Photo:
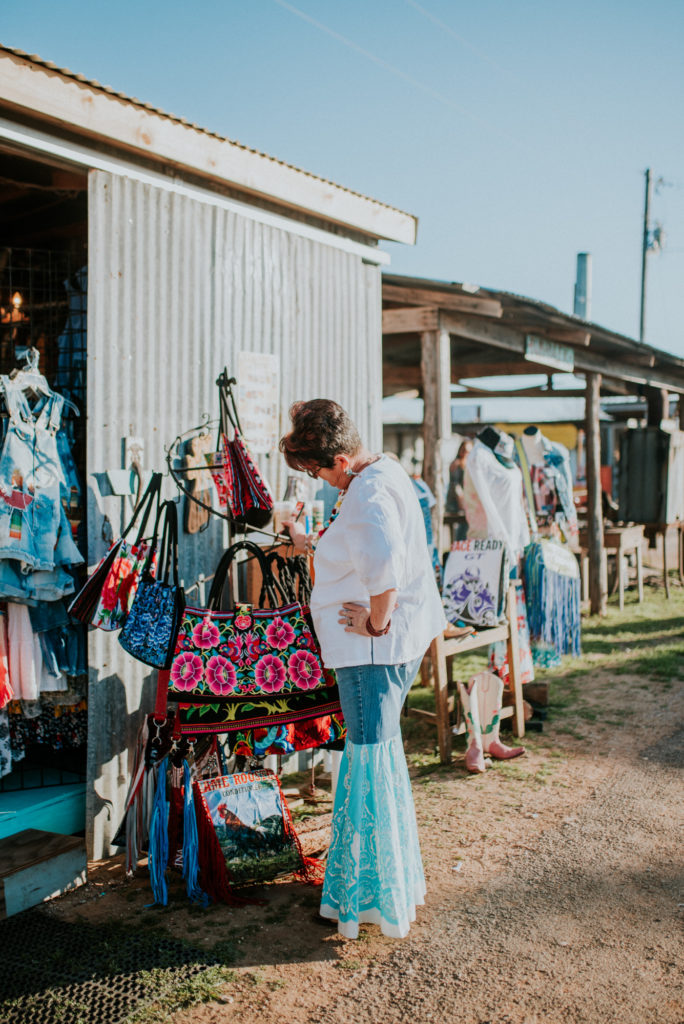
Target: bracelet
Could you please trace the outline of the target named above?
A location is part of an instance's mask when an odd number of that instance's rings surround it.
[[[368,632],[371,637],[380,637],[385,635],[389,632],[391,624],[391,617],[383,629],[377,630],[372,626],[370,613],[365,624],[366,631]]]

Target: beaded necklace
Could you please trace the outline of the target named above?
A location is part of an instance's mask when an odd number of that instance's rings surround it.
[[[329,528],[338,516],[344,498],[348,490],[345,490],[340,492],[337,500],[331,511],[330,516],[318,532],[310,538],[310,547],[314,550],[323,535]]]

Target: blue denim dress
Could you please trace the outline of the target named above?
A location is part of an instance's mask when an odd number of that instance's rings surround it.
[[[20,385],[3,375],[0,380],[9,417],[9,423],[0,459],[0,596],[30,602],[44,596],[53,599],[71,585],[63,568],[82,563],[83,559],[74,542],[60,496],[67,485],[57,447],[56,436],[60,426],[63,398],[51,393],[35,418]],[[43,577],[32,582],[28,575],[35,572],[50,573],[56,569],[61,570],[54,579]]]

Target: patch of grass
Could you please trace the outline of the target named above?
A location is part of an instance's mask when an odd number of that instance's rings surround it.
[[[357,959],[349,959],[347,960],[341,960],[337,962],[337,968],[343,970],[358,970],[363,966],[361,961]]]
[[[576,739],[580,740],[584,740],[586,737],[586,735],[567,725],[565,725],[556,727],[556,732],[562,734],[569,735]]]
[[[214,1002],[224,997],[227,986],[235,982],[237,977],[235,972],[222,966],[208,968],[192,978],[186,980],[149,1004],[126,1017],[122,1024],[166,1024],[172,1014],[202,1003]],[[150,972],[141,972],[141,976],[151,988],[163,986],[164,980],[157,968]]]
[[[492,768],[496,769],[497,775],[501,775],[506,780],[516,781],[527,780],[529,777],[529,771],[527,771],[520,766],[510,761],[500,761],[492,763]]]
[[[332,808],[331,802],[320,802],[322,803],[310,804],[305,803],[290,810],[294,821],[302,821],[320,816],[326,813],[329,813]]]

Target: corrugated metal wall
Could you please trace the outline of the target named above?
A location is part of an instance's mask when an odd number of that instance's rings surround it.
[[[128,500],[110,496],[105,473],[122,468],[124,438],[143,439],[145,469],[165,469],[165,446],[201,421],[203,414],[218,415],[215,378],[224,366],[235,368],[239,350],[279,354],[281,369],[281,427],[287,429],[287,410],[293,400],[323,396],[337,399],[351,414],[371,448],[381,447],[381,287],[379,267],[364,263],[360,257],[249,219],[212,204],[207,204],[124,177],[91,170],[89,184],[88,391],[89,564],[94,564],[105,549],[106,515],[116,536],[130,511]],[[90,857],[105,856],[123,810],[135,739],[144,711],[153,709],[154,675],[123,652],[114,636],[95,631],[89,636],[90,671],[87,830]],[[201,572],[211,574],[226,540],[218,519],[205,534],[181,534],[181,574],[188,587]],[[262,463],[277,496],[282,493],[285,467],[277,455]],[[176,488],[167,481],[169,497]]]

